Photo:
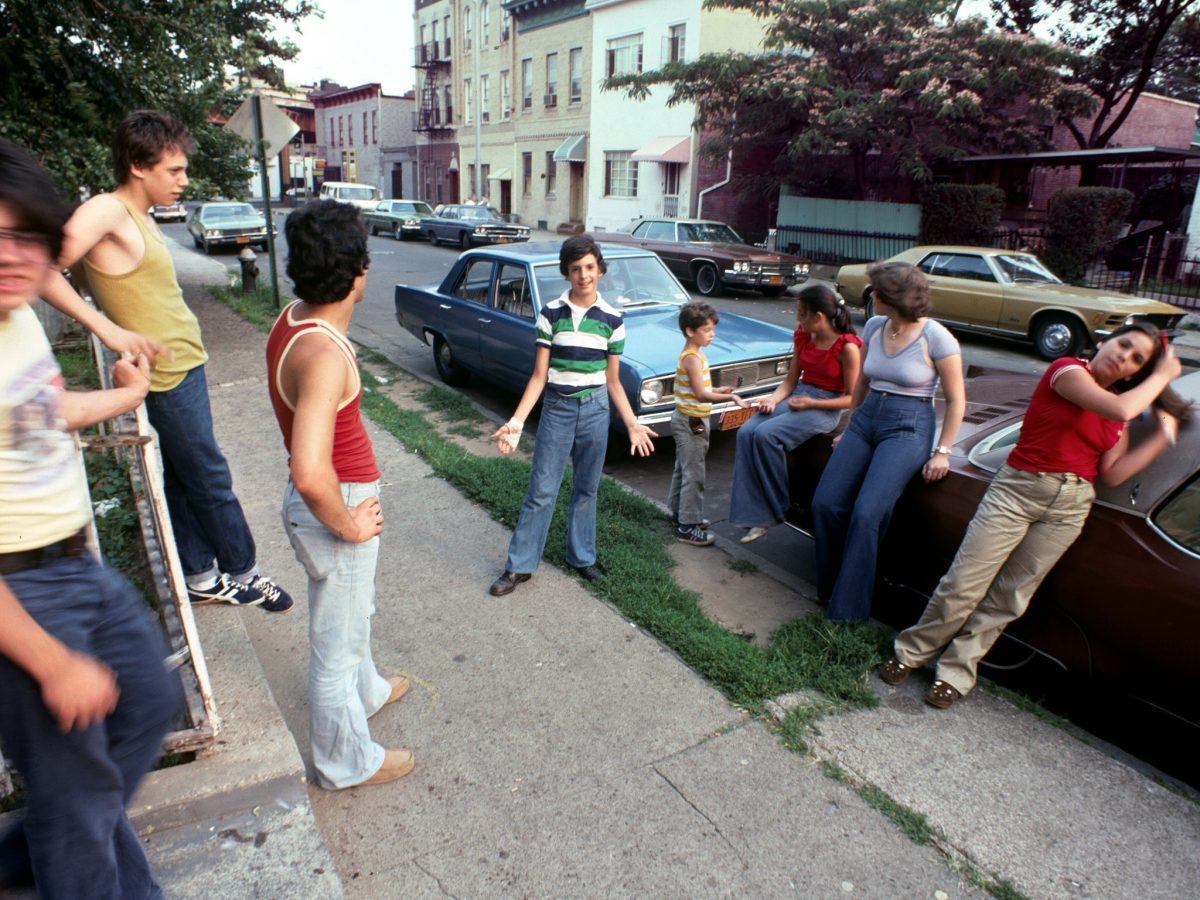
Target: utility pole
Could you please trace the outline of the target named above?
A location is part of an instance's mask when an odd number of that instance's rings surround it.
[[[274,239],[275,234],[270,199],[269,175],[267,170],[266,145],[264,138],[260,92],[255,90],[253,94],[253,116],[256,154],[258,158],[265,219],[266,219],[270,279],[275,311],[280,310],[280,299],[278,285]]]
[[[477,203],[483,196],[481,181],[481,133],[480,98],[481,94],[480,73],[480,45],[483,36],[482,29],[481,2],[476,2],[472,13],[475,17],[475,37],[472,43],[472,66],[473,70],[472,111],[474,123],[474,163],[473,190]]]

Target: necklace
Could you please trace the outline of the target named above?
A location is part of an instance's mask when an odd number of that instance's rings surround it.
[[[888,332],[888,336],[894,340],[899,338],[901,331],[901,327],[891,327]]]

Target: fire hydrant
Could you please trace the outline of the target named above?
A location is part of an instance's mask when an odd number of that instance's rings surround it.
[[[241,267],[242,289],[243,293],[252,294],[256,292],[256,283],[259,270],[256,264],[256,255],[250,247],[245,247],[239,252],[238,259]]]

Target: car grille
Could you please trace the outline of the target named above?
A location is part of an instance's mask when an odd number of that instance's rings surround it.
[[[264,233],[264,227],[258,226],[259,227],[239,228],[220,228],[219,231],[224,236],[256,235]]]
[[[711,374],[713,387],[753,388],[764,384],[778,383],[783,376],[776,374],[776,365],[779,359],[771,359],[754,362],[713,368]]]
[[[525,236],[528,232],[523,228],[508,226],[477,226],[474,230],[476,234],[483,236],[505,236],[516,237]]]
[[[749,274],[755,275],[772,276],[790,276],[792,273],[792,265],[770,264],[752,264],[749,270]]]

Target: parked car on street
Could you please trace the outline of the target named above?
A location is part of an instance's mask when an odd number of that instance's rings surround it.
[[[205,253],[211,253],[213,247],[246,245],[253,244],[263,250],[267,250],[267,226],[264,214],[248,203],[240,202],[215,202],[202,204],[193,214],[187,226],[196,247],[204,249]]]
[[[349,182],[328,181],[321,184],[319,194],[319,199],[329,199],[354,205],[366,210],[374,208],[380,199],[379,190],[374,185]]]
[[[1039,587],[1026,614],[1007,629],[985,662],[1011,668],[1042,656],[1068,672],[1101,679],[1104,685],[1180,718],[1200,729],[1200,656],[1195,649],[1200,620],[1200,422],[1194,420],[1180,429],[1177,445],[1122,485],[1110,487],[1097,482],[1097,498],[1082,533]],[[897,505],[882,548],[873,615],[900,629],[914,624],[951,561],[984,492],[1015,443],[1038,376],[993,371],[977,374],[968,370],[966,419],[952,453],[950,475],[932,486],[915,477]],[[831,436],[822,435],[800,446],[789,458],[792,524],[811,533],[808,512],[817,481],[830,453]],[[1200,403],[1200,371],[1177,378],[1173,386],[1185,397]],[[1151,413],[1130,423],[1130,439],[1136,444],[1157,427]]]
[[[809,273],[809,261],[800,257],[780,253],[748,244],[727,224],[711,220],[642,218],[617,231],[592,234],[597,240],[634,245],[657,253],[680,280],[694,284],[698,292],[706,296],[720,295],[726,287],[755,289],[768,296],[779,296],[790,286],[806,280]]]
[[[507,221],[497,208],[470,204],[446,204],[435,216],[422,220],[419,227],[421,235],[427,238],[434,244],[445,242],[467,249],[477,244],[497,244],[528,241],[530,236],[530,227]]]
[[[181,222],[186,220],[187,216],[187,211],[184,205],[180,201],[175,203],[166,205],[155,205],[150,208],[150,213],[153,219],[158,222]]]
[[[379,202],[375,207],[364,212],[364,218],[371,235],[375,235],[382,231],[391,234],[395,240],[421,237],[420,225],[422,220],[433,217],[433,210],[423,201],[396,199],[388,199]]]
[[[523,390],[533,370],[535,351],[535,319],[544,304],[560,296],[568,285],[559,270],[559,242],[538,242],[475,250],[463,253],[439,286],[395,286],[395,312],[400,325],[432,347],[438,374],[449,384],[459,384],[472,373],[515,393]],[[620,365],[620,377],[638,422],[653,425],[668,421],[674,408],[674,374],[683,339],[677,323],[680,306],[689,299],[685,290],[657,256],[634,246],[600,245],[609,271],[599,280],[600,295],[625,313],[626,342]],[[724,312],[714,341],[706,350],[715,387],[732,385],[749,398],[772,391],[787,373],[792,352],[792,333],[782,327]],[[714,429],[727,430],[741,426],[751,413],[728,402],[714,405]]]
[[[1173,331],[1183,317],[1184,311],[1162,302],[1116,292],[1066,285],[1030,253],[1000,249],[960,246],[916,246],[890,258],[918,266],[928,275],[934,317],[948,327],[1028,340],[1041,358],[1048,360],[1076,354],[1131,318],[1148,320],[1163,330]],[[868,317],[874,313],[865,264],[842,266],[837,275],[837,288],[847,303],[863,307]]]

